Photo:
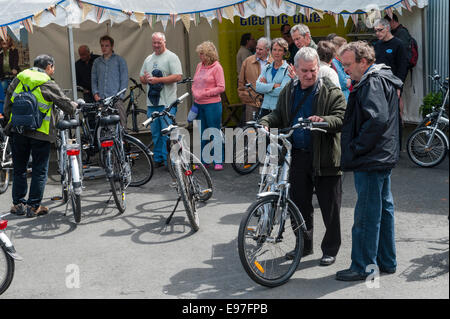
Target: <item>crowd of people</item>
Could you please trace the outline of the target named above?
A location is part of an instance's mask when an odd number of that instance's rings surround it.
[[[391,171],[398,160],[401,143],[402,87],[408,72],[406,37],[396,15],[375,21],[374,29],[378,39],[374,47],[365,41],[348,42],[334,33],[316,44],[308,27],[302,24],[291,27],[288,23],[281,27],[281,37],[270,40],[264,36],[256,41],[249,32],[242,36],[236,60],[238,74],[237,91],[245,109],[243,121],[255,119],[268,128],[282,128],[290,126],[300,117],[316,122],[326,121],[329,125],[325,134],[298,129],[292,135],[293,152],[290,179],[291,187],[290,196],[302,213],[307,227],[303,256],[313,254],[314,209],[312,203],[313,193],[317,196],[326,230],[321,243],[322,257],[319,265],[328,266],[335,262],[341,243],[340,215],[343,171],[353,171],[357,196],[352,233],[351,267],[336,274],[336,279],[345,281],[364,280],[370,273],[367,267],[377,265],[382,272],[392,273],[396,272],[396,261],[394,227],[394,207],[390,184]],[[77,105],[69,100],[51,77],[55,67],[53,57],[46,55],[37,56],[32,68],[20,72],[17,63],[16,52],[7,41],[2,41],[0,56],[0,75],[9,74],[16,76],[11,83],[2,82],[6,91],[5,107],[4,111],[6,130],[12,137],[14,169],[12,194],[13,200],[12,213],[31,217],[47,213],[49,209],[40,205],[47,175],[50,144],[54,139],[54,103],[71,115]],[[82,88],[85,101],[97,101],[117,93],[128,86],[128,68],[125,60],[114,52],[114,40],[109,36],[102,36],[99,41],[102,55],[94,55],[86,45],[80,46],[78,51],[80,58],[76,63],[77,84]],[[199,60],[193,79],[192,93],[201,132],[208,128],[220,129],[222,117],[221,95],[225,90],[225,78],[216,47],[211,41],[205,41],[196,47]],[[177,55],[166,47],[165,35],[159,31],[152,34],[152,53],[144,60],[140,72],[140,82],[147,86],[148,115],[161,110],[177,99],[177,83],[182,77],[182,65]],[[10,129],[11,109],[15,95],[24,90],[24,84],[40,87],[32,93],[42,102],[49,118],[43,130],[22,134]],[[160,117],[150,125],[156,167],[167,165],[166,137],[159,133],[171,120]],[[26,166],[30,152],[33,158],[31,186],[27,200]],[[126,126],[126,115],[124,103],[119,100],[116,106],[119,110],[122,126]],[[247,87],[249,82],[263,98],[261,103],[252,97]],[[223,160],[214,156],[213,169],[223,170]],[[202,148],[210,141],[202,140]],[[211,137],[213,143],[223,143]],[[174,114],[178,111],[174,108],[170,111]]]

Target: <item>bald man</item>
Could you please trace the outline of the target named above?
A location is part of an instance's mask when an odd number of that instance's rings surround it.
[[[94,60],[100,55],[96,55],[90,52],[88,45],[81,45],[78,49],[80,59],[76,61],[75,65],[76,71],[76,77],[77,85],[83,88],[83,99],[87,102],[94,102],[93,96],[91,90],[91,73],[92,67]]]

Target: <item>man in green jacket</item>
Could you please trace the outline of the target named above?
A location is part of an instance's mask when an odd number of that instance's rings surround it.
[[[290,196],[301,212],[305,220],[307,231],[305,237],[303,257],[313,253],[313,212],[312,197],[314,189],[319,203],[326,229],[321,246],[323,254],[319,265],[326,266],[334,263],[341,243],[340,222],[340,211],[342,192],[342,188],[340,164],[341,151],[340,142],[340,131],[342,127],[346,106],[346,99],[342,92],[327,78],[318,79],[319,63],[319,57],[316,50],[308,47],[303,47],[297,53],[294,59],[297,78],[290,81],[280,93],[276,109],[271,113],[260,120],[261,124],[271,128],[284,128],[295,124],[300,117],[309,119],[315,122],[325,121],[330,123],[326,133],[297,129],[292,135],[292,160],[290,170]],[[293,258],[292,254],[288,253],[286,258]]]
[[[50,145],[56,141],[54,104],[67,114],[74,114],[78,103],[73,102],[64,94],[59,86],[51,78],[55,70],[55,63],[53,57],[46,55],[41,55],[35,58],[33,67],[23,71],[13,80],[7,90],[5,101],[5,118],[9,120],[5,130],[7,134],[11,136],[11,142],[13,165],[14,172],[12,189],[13,205],[10,212],[22,216],[26,211],[27,217],[32,217],[48,213],[48,208],[40,205],[42,200],[47,179],[50,150]],[[30,89],[37,88],[32,92],[36,98],[40,111],[46,114],[41,127],[33,131],[16,132],[12,126],[11,120],[14,116],[12,108],[15,97],[24,90],[26,84]],[[25,199],[27,192],[27,164],[31,153],[32,157],[32,175],[28,199]]]

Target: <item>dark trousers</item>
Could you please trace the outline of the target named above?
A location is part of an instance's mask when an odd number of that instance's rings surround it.
[[[312,153],[300,150],[292,149],[292,162],[290,170],[290,196],[299,209],[304,219],[308,231],[305,237],[304,250],[308,251],[313,249],[314,209],[312,203],[313,191],[315,189],[326,230],[321,244],[321,248],[324,255],[332,256],[336,256],[339,250],[341,243],[340,218],[340,211],[342,195],[342,185],[341,176],[314,176],[312,166]]]
[[[11,147],[12,147],[13,169],[13,181],[12,190],[13,204],[16,205],[20,203],[26,204],[36,208],[40,206],[43,196],[48,174],[48,168],[50,152],[50,147],[51,143],[47,141],[43,141],[28,137],[19,134],[13,133]],[[27,201],[25,198],[28,192],[27,179],[27,165],[29,160],[30,152],[32,156],[32,174],[30,187]]]

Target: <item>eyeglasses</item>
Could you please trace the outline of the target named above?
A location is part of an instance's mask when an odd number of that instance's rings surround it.
[[[383,28],[379,29],[378,27],[378,29],[374,29],[375,32],[381,32],[385,29]]]

